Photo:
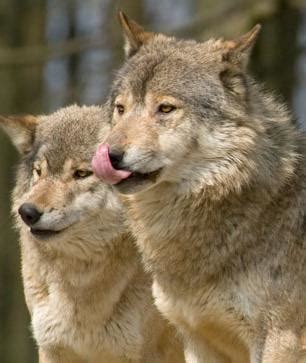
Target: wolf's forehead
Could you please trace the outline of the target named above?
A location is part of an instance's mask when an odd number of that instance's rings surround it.
[[[167,52],[159,54],[147,54],[133,60],[119,77],[118,87],[119,93],[131,93],[137,99],[143,99],[148,91],[153,91],[167,93],[173,96],[187,91],[193,89],[195,85],[200,86],[200,82],[207,87],[216,77],[218,73],[218,65],[212,61],[212,57],[206,57],[202,50],[195,47],[189,46],[183,51],[172,50],[174,52]]]
[[[101,130],[103,132],[106,127],[105,123],[101,120],[96,118],[84,119],[80,116],[79,118],[60,119],[62,118],[55,119],[51,117],[43,120],[39,125],[37,135],[37,139],[41,142],[45,142],[50,148],[67,149],[72,150],[82,148],[86,145],[88,146],[97,141]]]
[[[147,85],[150,81],[155,75],[155,71],[156,67],[164,61],[164,57],[163,58],[162,54],[155,56],[146,56],[133,59],[128,62],[118,75],[117,79],[115,83],[115,93],[131,93],[135,98],[139,99],[143,98],[146,92]]]
[[[82,148],[78,150],[71,147],[66,147],[62,145],[57,144],[53,145],[49,143],[45,143],[36,148],[36,153],[32,155],[33,164],[38,163],[41,165],[45,163],[50,171],[53,173],[66,171],[75,168],[85,167],[91,160],[92,155],[94,151],[94,147]]]
[[[50,125],[46,124],[42,126],[37,135],[36,144],[33,148],[33,153],[32,160],[47,160],[50,170],[55,171],[61,171],[68,160],[72,160],[74,164],[84,162],[90,162],[93,154],[99,141],[99,126],[93,127],[87,126],[87,128],[76,127],[75,125],[71,125],[71,127],[64,127],[64,125]]]

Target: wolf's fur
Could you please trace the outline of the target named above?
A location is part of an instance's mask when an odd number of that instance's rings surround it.
[[[153,292],[158,308],[183,334],[186,346],[185,350],[187,362],[239,362],[292,363],[302,359],[302,334],[305,330],[306,298],[306,241],[305,237],[306,167],[306,145],[304,136],[294,126],[286,109],[247,75],[246,68],[249,53],[258,32],[258,27],[234,41],[211,40],[201,43],[180,40],[160,34],[145,33],[142,28],[121,14],[121,20],[125,34],[127,59],[115,80],[109,102],[113,112],[113,128],[106,141],[111,151],[124,155],[117,168],[133,171],[132,177],[119,183],[118,190],[128,195],[123,197],[128,205],[132,227],[145,263],[154,275]]]
[[[26,301],[31,315],[33,333],[39,347],[40,363],[97,362],[181,362],[183,354],[173,333],[154,306],[150,288],[151,279],[142,269],[137,252],[124,224],[121,206],[110,187],[102,183],[93,175],[77,179],[73,177],[76,170],[91,170],[91,157],[99,137],[103,137],[109,129],[104,109],[99,107],[85,107],[71,106],[48,116],[16,118],[0,118],[0,124],[7,132],[22,155],[13,196],[13,209],[20,234],[22,254],[22,271]],[[43,239],[33,236],[29,227],[18,217],[18,208],[25,202],[34,203],[43,214],[40,220],[35,224],[35,228],[62,231],[51,238]]]

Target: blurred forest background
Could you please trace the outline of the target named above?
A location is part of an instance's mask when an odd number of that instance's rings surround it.
[[[263,29],[253,54],[251,67],[256,77],[281,96],[291,108],[300,125],[306,127],[306,3],[300,0],[123,0],[0,0],[0,114],[48,113],[70,103],[100,104],[107,94],[113,74],[123,60],[121,32],[116,20],[116,10],[121,8],[149,29],[201,40],[211,36],[234,36],[248,30],[257,22],[262,23]],[[24,301],[20,272],[19,250],[17,237],[12,228],[12,220],[10,216],[10,192],[13,185],[14,167],[17,161],[17,155],[4,134],[0,133],[0,363],[27,363],[38,362],[29,326],[29,318]]]

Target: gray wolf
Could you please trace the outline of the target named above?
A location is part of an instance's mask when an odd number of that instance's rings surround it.
[[[22,255],[22,272],[26,302],[31,315],[33,334],[39,348],[39,363],[100,362],[181,362],[183,352],[173,331],[155,308],[151,292],[151,278],[143,271],[136,248],[125,224],[123,209],[112,189],[98,180],[92,173],[91,158],[98,140],[106,135],[109,129],[105,108],[70,106],[47,116],[1,117],[0,124],[9,136],[21,155],[13,197],[13,210],[20,235]]]
[[[184,338],[186,362],[239,362],[292,363],[302,360],[306,320],[306,137],[296,129],[286,108],[254,82],[247,72],[248,58],[261,26],[256,26],[248,33],[234,40],[212,39],[202,43],[191,40],[179,40],[169,36],[147,32],[139,25],[120,13],[125,40],[126,61],[115,78],[109,100],[109,109],[112,114],[112,130],[93,158],[95,173],[104,181],[115,185],[128,209],[131,225],[145,264],[153,275],[153,293],[157,307],[177,328]]]

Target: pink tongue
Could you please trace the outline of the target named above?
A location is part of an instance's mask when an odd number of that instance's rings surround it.
[[[122,170],[118,170],[114,169],[111,163],[109,156],[109,145],[105,144],[100,144],[92,160],[92,165],[94,173],[96,176],[105,182],[111,184],[116,184],[123,180],[127,178],[131,175],[131,171]]]

